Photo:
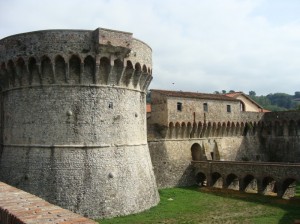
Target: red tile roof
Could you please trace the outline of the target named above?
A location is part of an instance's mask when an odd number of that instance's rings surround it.
[[[202,93],[190,92],[176,91],[162,90],[152,89],[151,91],[155,92],[154,91],[166,96],[171,97],[189,98],[204,99],[214,100],[231,101],[239,101],[234,98],[220,94],[212,94]]]
[[[151,112],[151,104],[147,104],[146,107],[146,112],[149,113]]]

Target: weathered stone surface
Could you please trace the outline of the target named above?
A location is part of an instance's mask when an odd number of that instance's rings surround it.
[[[159,199],[148,147],[146,133],[146,116],[145,93],[152,78],[151,48],[141,41],[134,39],[130,33],[97,28],[95,31],[72,30],[57,30],[39,31],[11,36],[0,40],[1,91],[1,137],[3,146],[0,155],[0,180],[39,196],[50,202],[92,218],[111,217],[139,212],[156,205]]]

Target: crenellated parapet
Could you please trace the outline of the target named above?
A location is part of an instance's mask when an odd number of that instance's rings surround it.
[[[131,33],[98,28],[94,31],[74,30],[53,30],[39,31],[15,35],[0,40],[0,78],[2,90],[7,90],[17,88],[47,85],[105,85],[131,89],[145,92],[152,79],[152,61],[151,57],[152,51],[150,47],[144,43],[138,40],[133,38]]]

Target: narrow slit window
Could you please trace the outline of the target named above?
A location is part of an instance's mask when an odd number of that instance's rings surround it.
[[[113,102],[109,102],[108,108],[111,109],[113,109]]]
[[[230,113],[231,111],[231,105],[227,105],[227,112]]]
[[[209,104],[205,103],[203,105],[203,110],[204,112],[208,112],[208,105]]]
[[[177,102],[177,111],[182,111],[182,103],[181,102]]]

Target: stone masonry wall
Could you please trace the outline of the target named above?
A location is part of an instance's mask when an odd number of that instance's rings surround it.
[[[2,149],[0,155],[0,180],[39,196],[48,201],[83,215],[93,218],[111,217],[139,212],[154,206],[159,202],[159,198],[147,143],[146,128],[146,110],[145,93],[152,79],[151,47],[142,42],[133,38],[131,33],[102,29],[93,31],[71,30],[56,30],[40,31],[16,35],[0,40],[0,69],[2,117]]]

